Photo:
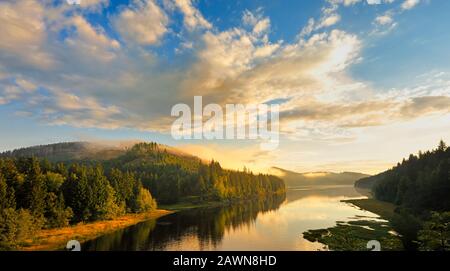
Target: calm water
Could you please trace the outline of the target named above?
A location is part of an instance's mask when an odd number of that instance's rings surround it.
[[[378,218],[375,214],[362,210],[340,201],[346,199],[359,198],[363,197],[350,186],[324,186],[319,188],[303,187],[288,190],[285,196],[274,197],[263,200],[230,206],[213,208],[203,208],[176,213],[153,221],[144,222],[88,242],[82,245],[83,250],[313,250],[324,249],[322,244],[310,242],[302,238],[302,233],[311,229],[319,229],[334,226],[337,221],[346,221],[367,218]]]

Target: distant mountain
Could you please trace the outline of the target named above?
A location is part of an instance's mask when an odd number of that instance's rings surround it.
[[[333,173],[331,172],[319,172],[299,173],[291,171],[276,167],[271,167],[270,173],[278,176],[282,178],[285,182],[287,187],[291,187],[309,185],[354,185],[355,182],[360,179],[369,177],[370,175],[360,173],[352,172]]]
[[[1,153],[0,157],[12,157],[16,158],[25,157],[30,157],[45,158],[52,162],[63,162],[77,160],[106,160],[118,157],[126,151],[126,147],[114,146],[104,144],[85,142],[67,142],[63,143],[60,143],[27,147]]]

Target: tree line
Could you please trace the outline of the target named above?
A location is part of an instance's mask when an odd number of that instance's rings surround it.
[[[408,159],[404,160],[391,169],[376,176],[367,178],[366,181],[374,181],[372,192],[377,199],[393,203],[399,206],[396,211],[397,214],[391,222],[403,236],[406,242],[406,247],[413,248],[418,248],[426,250],[450,250],[450,149],[442,140],[436,149],[431,151],[421,152],[416,155],[411,154]]]

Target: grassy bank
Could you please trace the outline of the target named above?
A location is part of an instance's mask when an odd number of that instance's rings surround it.
[[[367,247],[368,242],[372,240],[376,240],[380,242],[382,250],[393,251],[403,250],[402,242],[398,236],[391,234],[391,229],[388,222],[384,222],[369,220],[357,220],[359,221],[339,222],[338,221],[336,226],[325,229],[311,230],[303,233],[304,238],[312,242],[319,242],[327,246],[324,248],[336,251],[366,251],[371,249]]]
[[[394,204],[373,199],[369,198],[371,199],[365,199],[347,200],[343,200],[343,202],[349,203],[354,205],[364,210],[374,213],[378,215],[384,219],[389,220],[394,216],[395,212],[394,212],[396,207]]]
[[[49,250],[53,250],[64,249],[68,240],[76,240],[82,243],[86,241],[94,239],[102,235],[110,233],[120,229],[128,227],[143,221],[154,219],[173,213],[173,211],[159,209],[154,211],[138,214],[128,214],[117,218],[113,220],[100,221],[89,223],[80,223],[80,224],[68,227],[54,229],[42,230],[37,233],[34,238],[19,248],[19,250],[33,251],[40,250],[48,251]]]
[[[319,242],[325,245],[329,250],[346,251],[360,251],[369,250],[366,245],[369,240],[379,240],[382,250],[403,250],[403,245],[399,237],[392,233],[392,228],[389,222],[370,220],[356,220],[358,221],[341,222],[337,221],[336,226],[325,229],[311,230],[303,233],[304,238],[312,242]],[[396,205],[389,203],[370,198],[368,199],[342,200],[342,202],[351,204],[361,209],[369,211],[378,215],[385,220],[389,220],[394,216]]]

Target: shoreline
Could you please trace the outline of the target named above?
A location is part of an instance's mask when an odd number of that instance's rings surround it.
[[[21,251],[52,251],[62,249],[64,249],[69,240],[76,240],[82,243],[130,226],[149,220],[155,220],[159,218],[177,212],[172,210],[157,209],[153,211],[137,214],[127,214],[111,220],[105,220],[88,223],[82,223],[67,227],[52,229],[45,229],[38,231],[33,240],[31,240],[15,249]]]
[[[95,239],[99,237],[137,224],[141,222],[152,220],[156,220],[161,217],[182,211],[200,208],[211,208],[230,205],[247,201],[245,200],[237,200],[235,201],[215,201],[195,202],[183,201],[173,204],[162,205],[158,206],[160,209],[144,213],[136,214],[127,214],[111,220],[104,220],[87,223],[80,223],[76,225],[60,228],[39,230],[32,240],[28,240],[23,244],[15,249],[19,251],[52,251],[65,249],[67,242],[71,240],[76,240],[82,243]]]
[[[32,240],[28,240],[23,244],[18,246],[15,250],[20,251],[49,251],[64,250],[68,241],[72,240],[76,240],[83,243],[114,232],[137,224],[143,222],[151,220],[156,220],[164,216],[178,212],[191,209],[210,207],[217,207],[224,206],[228,203],[217,201],[211,202],[194,203],[186,202],[182,202],[174,204],[163,205],[159,206],[161,209],[139,214],[126,214],[111,220],[104,220],[87,223],[81,223],[67,227],[50,229],[43,229],[39,230]]]
[[[337,221],[335,226],[322,229],[314,229],[303,232],[304,238],[311,242],[318,242],[322,244],[330,250],[343,251],[368,251],[367,244],[370,240],[375,240],[379,241],[383,250],[394,251],[399,251],[404,250],[403,244],[397,234],[393,234],[390,223],[390,219],[394,216],[396,205],[389,203],[380,201],[372,198],[366,199],[357,199],[341,200],[341,202],[349,204],[356,208],[376,214],[385,221],[375,221],[370,218],[361,219],[347,222]]]
[[[376,214],[380,216],[380,217],[389,221],[395,214],[395,209],[397,206],[391,203],[381,201],[376,199],[370,198],[366,199],[357,199],[343,200],[340,202],[351,204],[363,210],[365,210]]]

